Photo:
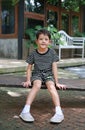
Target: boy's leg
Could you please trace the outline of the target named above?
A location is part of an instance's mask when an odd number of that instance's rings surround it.
[[[27,97],[26,103],[20,115],[20,118],[25,121],[28,122],[33,122],[34,120],[34,119],[30,113],[30,107],[38,91],[40,90],[41,86],[41,81],[40,80],[36,80],[33,82],[33,86]]]
[[[60,123],[63,119],[64,121],[64,116],[60,106],[60,101],[59,96],[54,83],[53,81],[48,81],[47,83],[46,81],[46,85],[48,89],[48,90],[50,93],[52,97],[53,102],[55,106],[55,113],[53,117],[51,118],[50,122],[56,123]]]
[[[38,91],[40,90],[42,82],[40,80],[36,80],[33,82],[33,86],[30,92],[29,91],[29,95],[27,97],[26,104],[31,105]]]
[[[58,93],[55,87],[55,85],[53,81],[48,81],[46,84],[47,87],[49,92],[50,92],[50,93],[52,97],[53,102],[55,106],[56,108],[56,106],[60,106],[60,101]]]

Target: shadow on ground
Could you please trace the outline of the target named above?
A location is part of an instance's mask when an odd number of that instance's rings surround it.
[[[30,89],[23,89],[23,90],[20,88],[16,89],[16,88],[0,87],[0,130],[81,130],[79,129],[84,130],[85,128],[85,92],[81,91],[59,91],[59,92],[61,103],[62,108],[65,116],[65,120],[60,124],[50,124],[49,121],[52,116],[54,113],[54,106],[53,106],[51,98],[47,90],[40,90],[34,102],[33,103],[31,110],[31,112],[35,119],[35,122],[33,123],[26,123],[22,122],[19,118],[19,115],[25,103],[26,97],[29,90]]]

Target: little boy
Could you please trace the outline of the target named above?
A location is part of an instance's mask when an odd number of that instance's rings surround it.
[[[26,61],[28,63],[27,72],[27,77],[26,82],[23,82],[23,86],[25,87],[29,87],[31,84],[31,83],[33,84],[32,88],[27,97],[26,103],[20,115],[20,118],[25,121],[28,122],[33,122],[34,120],[34,119],[30,112],[30,108],[33,101],[34,100],[37,93],[40,89],[43,81],[45,84],[52,97],[53,102],[55,107],[55,112],[54,116],[50,119],[50,122],[55,123],[59,123],[63,121],[64,120],[64,116],[60,106],[60,102],[58,93],[57,92],[56,87],[58,87],[60,89],[65,89],[66,87],[65,85],[61,84],[58,83],[57,70],[57,66],[58,56],[57,56],[55,51],[52,49],[48,47],[51,43],[51,36],[49,32],[50,31],[44,30],[46,29],[42,29],[38,31],[36,35],[36,39],[37,49],[30,53]],[[33,71],[32,71],[32,67],[34,64],[34,68]],[[32,72],[32,76],[31,73],[31,71]]]

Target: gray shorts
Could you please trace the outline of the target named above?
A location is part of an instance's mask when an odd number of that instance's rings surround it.
[[[41,71],[42,72],[38,72],[34,73],[36,72],[32,73],[32,76],[31,80],[32,82],[36,80],[41,80],[43,82],[41,83],[46,83],[48,81],[53,81],[54,83],[54,78],[52,72],[50,71],[45,72]]]

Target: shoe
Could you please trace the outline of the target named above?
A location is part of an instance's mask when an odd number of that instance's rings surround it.
[[[27,112],[28,113],[21,113],[19,116],[23,121],[28,122],[33,122],[34,120],[33,115],[32,117],[31,113]]]
[[[51,123],[60,123],[64,120],[64,116],[63,113],[60,115],[56,113],[50,120]]]

